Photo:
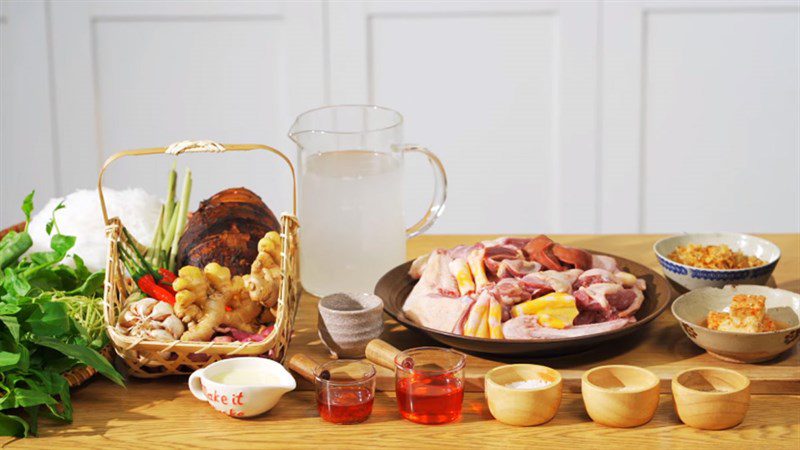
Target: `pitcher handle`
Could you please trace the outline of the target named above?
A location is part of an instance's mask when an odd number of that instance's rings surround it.
[[[434,190],[431,202],[424,216],[416,223],[406,230],[407,237],[410,238],[419,235],[431,227],[443,212],[445,204],[447,191],[447,178],[445,170],[439,158],[432,152],[425,147],[414,145],[405,145],[401,150],[405,153],[409,153],[416,152],[425,155],[428,159],[433,170],[434,182]]]

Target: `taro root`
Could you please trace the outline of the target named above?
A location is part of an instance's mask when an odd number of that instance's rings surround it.
[[[250,273],[251,265],[258,255],[258,242],[269,231],[280,231],[280,226],[276,217],[258,195],[245,188],[230,188],[222,191],[203,201],[195,212],[190,215],[184,234],[180,239],[177,260],[177,267],[189,265],[202,268],[213,262],[230,269],[232,275],[244,275]]]

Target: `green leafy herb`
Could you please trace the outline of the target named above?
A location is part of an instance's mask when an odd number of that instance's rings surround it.
[[[33,209],[33,201],[35,190],[34,190],[25,197],[21,208],[26,218],[26,222],[25,231],[28,231],[28,226],[30,222]]]
[[[66,208],[62,200],[54,209],[52,213],[51,218],[46,225],[45,229],[47,234],[50,235],[54,226],[59,234],[60,233],[55,218],[55,214],[58,210]]]
[[[66,422],[72,421],[72,408],[68,384],[62,373],[79,365],[89,365],[117,384],[123,385],[123,378],[99,352],[108,342],[103,322],[102,299],[104,272],[89,272],[80,256],[72,255],[75,268],[61,263],[75,244],[75,237],[61,235],[54,215],[47,227],[49,234],[55,227],[56,233],[51,236],[51,251],[22,256],[33,244],[27,231],[7,234],[0,242],[0,349],[0,435],[24,437],[37,432],[38,417],[43,416]],[[33,192],[25,198],[22,208],[28,222],[33,208]],[[55,211],[64,207],[60,204]]]

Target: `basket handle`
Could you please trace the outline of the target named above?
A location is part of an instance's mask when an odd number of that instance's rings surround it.
[[[185,153],[222,153],[230,151],[240,151],[265,150],[279,156],[288,166],[291,173],[293,186],[292,214],[297,216],[297,181],[294,166],[285,154],[272,147],[260,144],[222,144],[212,141],[182,141],[174,143],[167,147],[161,147],[122,151],[114,154],[105,161],[98,176],[98,191],[102,213],[106,225],[110,224],[103,192],[102,181],[106,170],[115,160],[128,156],[138,156],[160,154],[179,155]]]

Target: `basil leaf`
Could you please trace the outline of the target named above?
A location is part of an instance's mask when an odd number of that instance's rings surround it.
[[[31,218],[31,214],[33,210],[33,198],[36,190],[34,190],[24,198],[23,203],[21,208],[26,218],[26,222],[30,223]],[[27,229],[27,223],[26,224],[26,231]]]
[[[76,241],[76,236],[69,236],[58,234],[51,237],[51,248],[63,257],[66,255],[67,251],[73,247]]]
[[[71,291],[66,292],[66,295],[80,295],[87,296],[102,295],[105,276],[105,273],[102,271],[91,274],[84,282],[81,286]]]
[[[30,428],[30,434],[34,436],[38,435],[38,420],[40,408],[37,404],[37,406],[25,407],[24,409],[29,418],[30,424],[29,422]]]
[[[15,353],[3,351],[0,351],[0,369],[6,370],[12,367],[14,367],[19,363],[21,355],[19,353]]]
[[[18,416],[0,412],[0,435],[4,436],[23,437],[28,436],[30,428],[27,422]]]
[[[6,268],[4,272],[3,288],[9,293],[20,297],[24,297],[29,292],[31,288],[30,284],[25,279],[21,278],[10,268]]]
[[[54,405],[58,403],[54,397],[43,391],[38,389],[33,389],[15,388],[14,393],[16,400],[16,407],[28,407],[42,405]]]
[[[71,326],[70,318],[67,313],[66,307],[63,303],[53,302],[47,302],[40,305],[28,318],[25,323],[33,333],[42,336],[57,336],[65,334],[70,330]]]
[[[94,368],[100,373],[110,380],[121,386],[124,386],[124,381],[122,377],[104,357],[94,350],[83,346],[69,344],[48,336],[33,336],[32,341],[37,344],[54,349],[66,355],[77,359],[81,362]]]
[[[10,316],[16,314],[20,309],[20,307],[16,305],[7,303],[0,303],[0,316]]]
[[[0,318],[0,322],[4,324],[7,329],[14,340],[15,343],[18,343],[20,338],[20,326],[16,317],[12,316],[2,315]],[[21,308],[16,307],[18,311]],[[8,305],[9,307],[14,306],[12,305]]]
[[[54,209],[51,214],[51,218],[46,225],[45,229],[47,234],[50,235],[54,226],[58,232],[58,227],[56,223],[55,214],[58,210],[66,208],[62,200]]]
[[[54,252],[36,252],[28,255],[31,261],[36,265],[42,265],[51,264],[59,261],[63,258],[58,253]]]
[[[84,280],[89,277],[91,273],[86,266],[82,258],[75,253],[72,257],[75,267],[75,274],[78,279]]]

